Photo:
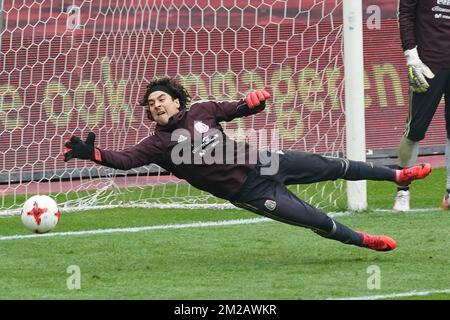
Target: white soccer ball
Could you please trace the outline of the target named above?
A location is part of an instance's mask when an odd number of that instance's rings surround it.
[[[26,200],[21,209],[21,218],[23,223],[25,227],[36,233],[45,233],[55,228],[60,220],[60,212],[57,205],[56,201],[50,197],[45,195],[36,195]]]

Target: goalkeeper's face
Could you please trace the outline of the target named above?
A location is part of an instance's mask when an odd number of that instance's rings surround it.
[[[148,106],[152,119],[160,125],[165,126],[169,121],[170,117],[171,117],[179,112],[180,104],[179,99],[173,99],[170,95],[165,92],[161,91],[156,91],[151,93],[148,99]]]

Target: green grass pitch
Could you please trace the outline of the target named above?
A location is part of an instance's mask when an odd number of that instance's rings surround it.
[[[437,168],[426,180],[413,182],[411,207],[425,209],[406,213],[390,212],[396,187],[389,182],[368,182],[369,210],[336,218],[350,227],[375,234],[387,234],[397,240],[398,248],[391,252],[378,252],[343,244],[322,238],[308,230],[272,221],[249,224],[124,232],[105,234],[64,235],[52,237],[0,240],[0,299],[317,299],[383,296],[400,299],[450,299],[450,276],[448,272],[450,240],[450,212],[439,208],[445,185],[445,171]],[[237,209],[229,210],[108,209],[108,210],[62,213],[61,222],[52,233],[73,231],[150,226],[255,218],[260,216]],[[0,237],[30,233],[23,227],[19,217],[0,218]],[[73,274],[71,265],[79,269],[79,287],[73,287]],[[374,280],[373,268],[379,271],[378,286]],[[436,293],[424,296],[413,293],[430,291]]]

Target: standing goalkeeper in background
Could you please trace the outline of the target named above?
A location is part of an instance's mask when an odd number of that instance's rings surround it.
[[[450,71],[450,0],[400,0],[399,7],[399,25],[402,44],[407,62],[410,88],[410,100],[406,128],[399,149],[399,169],[409,167],[416,163],[419,149],[419,141],[423,140],[426,132],[441,100],[445,95],[445,114],[447,138],[447,145],[445,150],[447,166],[446,192],[442,202],[442,208],[450,209]],[[408,211],[410,207],[410,199],[409,186],[398,186],[397,193],[393,209],[399,211]]]
[[[231,140],[222,129],[220,122],[252,115],[264,110],[266,101],[271,96],[266,90],[257,90],[249,93],[245,99],[227,102],[205,101],[194,103],[187,109],[191,97],[183,86],[174,79],[163,78],[150,82],[142,101],[149,119],[157,123],[154,132],[137,144],[121,151],[106,150],[95,147],[95,134],[90,132],[85,142],[75,136],[71,136],[65,144],[64,161],[76,158],[91,160],[99,164],[113,168],[126,170],[154,163],[197,188],[229,201],[238,207],[287,223],[311,229],[323,237],[349,244],[379,251],[390,251],[396,247],[396,241],[386,236],[375,236],[353,230],[333,219],[319,209],[296,197],[285,185],[304,184],[336,179],[357,180],[366,179],[391,181],[400,184],[409,184],[412,180],[425,178],[431,171],[431,166],[426,164],[402,170],[396,170],[386,167],[345,159],[324,157],[317,154],[289,150],[259,151],[251,147],[248,143]],[[252,162],[247,156],[252,154],[259,155]],[[214,153],[214,160],[210,157]]]

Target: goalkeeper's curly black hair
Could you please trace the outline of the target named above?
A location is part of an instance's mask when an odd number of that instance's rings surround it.
[[[169,89],[170,94],[173,99],[178,99],[180,103],[180,110],[185,108],[191,101],[191,97],[185,88],[181,85],[177,79],[166,77],[161,78],[153,80],[147,85],[147,89],[142,101],[140,102],[142,106],[148,106],[148,99],[151,93],[153,88],[157,86],[163,86]]]

